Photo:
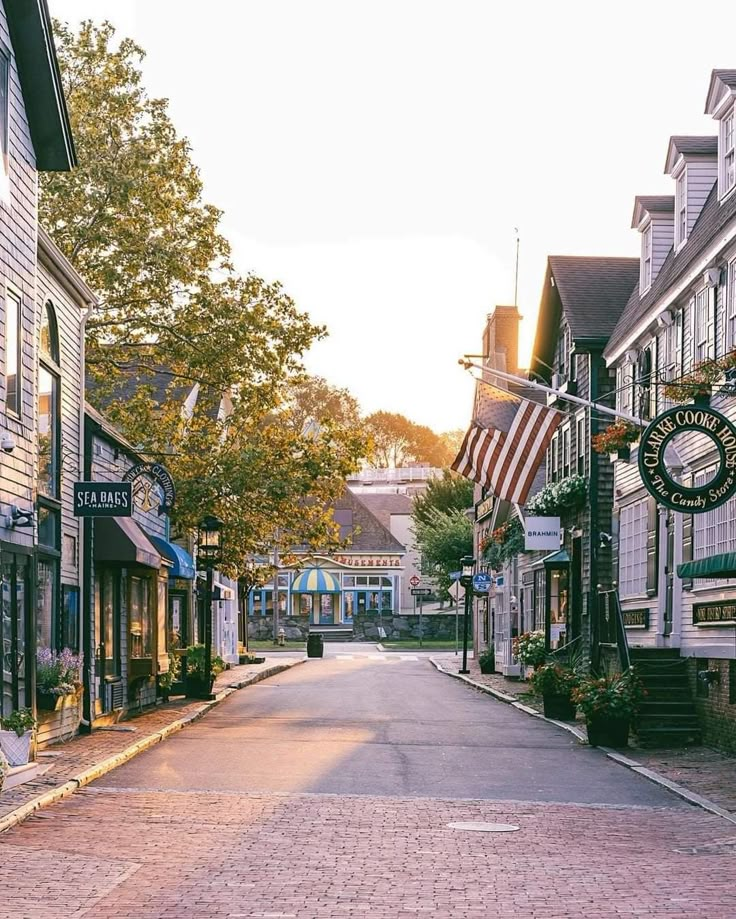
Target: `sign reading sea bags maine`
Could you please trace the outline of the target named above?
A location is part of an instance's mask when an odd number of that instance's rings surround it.
[[[667,410],[652,421],[642,435],[638,452],[638,465],[643,484],[658,502],[673,510],[685,513],[703,513],[719,507],[736,494],[736,427],[722,414],[706,406],[688,405]],[[718,465],[714,476],[707,482],[695,487],[676,482],[665,463],[666,448],[675,436],[684,432],[694,432],[704,435],[718,452]],[[698,451],[702,457],[705,451]]]
[[[130,517],[132,513],[132,483],[118,482],[105,483],[99,482],[74,482],[74,516],[89,517],[118,516],[125,516]]]

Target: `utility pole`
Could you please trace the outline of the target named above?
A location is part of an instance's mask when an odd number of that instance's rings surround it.
[[[519,248],[520,246],[519,229],[515,227],[514,230],[516,234],[516,251],[515,274],[514,297],[514,306],[518,308],[518,287],[519,265]]]

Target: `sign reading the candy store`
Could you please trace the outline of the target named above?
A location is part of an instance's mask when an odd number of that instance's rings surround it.
[[[670,408],[651,422],[642,435],[638,453],[638,465],[643,484],[658,502],[673,510],[685,513],[703,513],[719,507],[736,493],[736,427],[722,414],[708,407],[695,405]],[[718,454],[718,467],[714,476],[707,482],[696,487],[677,482],[670,472],[665,461],[667,446],[677,434],[689,431],[704,434]]]

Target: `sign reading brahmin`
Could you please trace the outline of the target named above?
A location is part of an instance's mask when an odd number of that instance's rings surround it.
[[[525,531],[525,550],[556,550],[560,548],[560,517],[537,517],[527,516],[524,521]]]
[[[652,421],[642,435],[638,453],[638,465],[643,484],[658,502],[673,510],[685,513],[704,513],[725,504],[736,492],[736,427],[723,415],[707,406],[689,405],[667,410]],[[719,461],[716,473],[708,482],[696,487],[687,487],[673,478],[666,465],[665,454],[667,446],[676,435],[687,431],[700,433],[709,439],[718,451]]]

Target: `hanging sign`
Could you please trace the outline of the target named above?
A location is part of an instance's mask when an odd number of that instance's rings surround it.
[[[155,507],[155,501],[152,495],[153,485],[147,482],[137,482],[145,477],[151,477],[160,488],[163,495],[163,501],[159,501],[158,515],[170,512],[175,501],[176,493],[172,477],[164,465],[159,463],[139,463],[128,469],[123,478],[124,482],[136,483],[135,493],[138,504],[145,513]]]
[[[667,410],[652,421],[642,434],[638,454],[639,471],[644,485],[659,503],[673,510],[685,513],[703,513],[724,505],[736,492],[736,426],[722,414],[706,406],[688,405]],[[702,434],[712,442],[718,453],[718,467],[713,479],[699,486],[686,486],[676,481],[668,470],[665,460],[666,447],[676,435],[688,431]]]
[[[560,517],[537,517],[527,516],[524,521],[525,531],[525,550],[558,550],[561,544],[560,535]]]
[[[124,516],[130,517],[132,513],[132,485],[128,482],[113,482],[109,483],[97,482],[74,482],[74,516],[83,517]]]

